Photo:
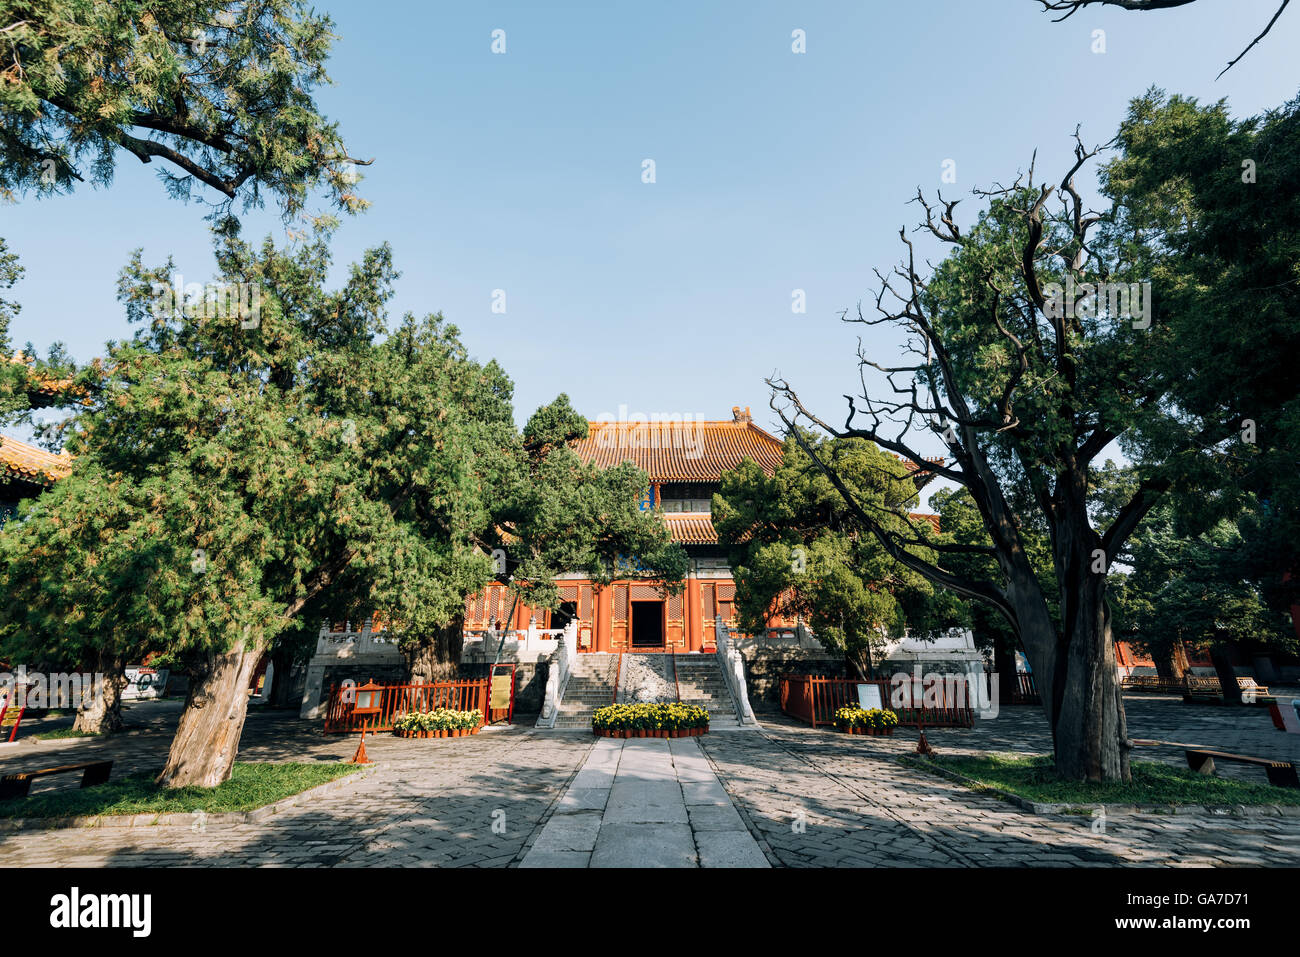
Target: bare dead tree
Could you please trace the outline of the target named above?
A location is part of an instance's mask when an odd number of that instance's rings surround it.
[[[1196,0],[1038,0],[1046,12],[1058,12],[1063,14],[1053,22],[1061,22],[1085,7],[1092,6],[1113,6],[1132,11],[1147,11],[1179,7],[1191,4]],[[1239,61],[1268,34],[1289,4],[1290,0],[1281,0],[1280,4],[1264,28],[1215,78],[1220,77]]]
[[[1128,742],[1106,598],[1106,567],[1171,482],[1169,474],[1149,473],[1106,529],[1094,529],[1089,512],[1089,468],[1094,459],[1143,415],[1153,415],[1166,399],[1170,383],[1144,359],[1144,333],[1098,300],[1099,313],[1064,308],[1050,281],[1091,282],[1133,272],[1113,242],[1100,249],[1093,229],[1104,221],[1114,230],[1114,215],[1090,210],[1075,185],[1076,173],[1110,144],[1087,148],[1075,133],[1074,162],[1058,184],[1034,182],[1033,166],[1010,186],[974,192],[991,204],[988,217],[969,235],[953,219],[957,201],[930,203],[917,191],[924,218],[918,227],[952,248],[955,267],[941,274],[948,261],[923,278],[913,242],[903,229],[904,261],[880,279],[875,315],[841,316],[847,323],[902,329],[906,359],[892,366],[877,361],[858,343],[859,395],[846,395],[847,414],[840,428],[810,410],[788,381],[769,377],[773,409],[843,498],[853,515],[899,563],[945,588],[998,609],[1018,636],[1034,671],[1053,736],[1058,771],[1077,779],[1128,779]],[[992,544],[982,551],[996,562],[1000,580],[977,580],[946,567],[945,555],[973,548],[927,541],[928,554],[919,549],[914,531],[885,521],[859,501],[802,433],[810,427],[839,438],[861,437],[970,492]],[[1049,532],[1061,601],[1058,631],[1021,535],[1027,519],[1041,517]],[[1227,425],[1183,432],[1174,455],[1208,447],[1227,437]],[[922,454],[921,439],[939,433],[949,453],[937,461]],[[1041,516],[1021,515],[1012,503],[1023,488]],[[979,266],[982,284],[952,284],[969,263]]]

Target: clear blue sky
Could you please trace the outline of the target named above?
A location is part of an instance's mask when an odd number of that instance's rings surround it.
[[[1089,142],[1110,138],[1130,99],[1152,85],[1206,99],[1226,97],[1237,115],[1252,114],[1295,97],[1300,80],[1300,9],[1288,11],[1266,39],[1220,81],[1214,76],[1272,16],[1276,0],[1202,0],[1186,9],[1149,13],[1094,8],[1054,24],[1032,0],[921,2],[398,3],[322,1],[341,34],[329,65],[335,84],[319,97],[357,156],[376,158],[359,188],[374,206],[344,224],[335,243],[340,268],[367,246],[390,240],[402,273],[392,313],[441,311],[460,327],[473,355],[500,360],[515,382],[518,420],[563,390],[590,418],[620,410],[729,416],[732,405],[752,405],[758,422],[771,425],[763,376],[781,372],[819,409],[837,417],[856,379],[856,328],[840,325],[835,316],[873,293],[872,267],[896,262],[899,226],[915,223],[914,189],[939,187],[944,159],[956,161],[955,195],[1015,174],[1038,148],[1040,170],[1060,178],[1077,123]],[[15,292],[24,307],[12,337],[44,348],[60,339],[83,361],[129,329],[114,296],[115,275],[136,246],[154,263],[173,253],[188,282],[208,280],[213,266],[203,207],[169,200],[150,170],[125,156],[112,189],[0,208],[0,229],[28,270]],[[284,234],[276,217],[267,212],[249,217],[246,235]],[[874,354],[891,359],[895,342],[880,333],[868,341]],[[506,290],[507,314],[490,313],[492,290]],[[791,293],[806,289],[807,314],[791,314]],[[791,31],[806,30],[807,53],[791,53]],[[491,53],[491,32],[506,30],[507,53]],[[645,158],[656,161],[657,183],[640,182]],[[1092,53],[1095,29],[1106,30],[1106,53]]]

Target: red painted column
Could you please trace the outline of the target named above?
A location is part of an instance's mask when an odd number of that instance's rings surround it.
[[[596,651],[605,652],[611,651],[612,618],[613,595],[611,586],[598,586],[594,598],[594,618],[593,625],[595,632],[593,639],[593,646]]]
[[[687,579],[685,597],[686,606],[685,611],[685,625],[687,632],[685,645],[687,651],[698,652],[702,648],[703,638],[701,623],[701,593],[699,579],[692,574]]]

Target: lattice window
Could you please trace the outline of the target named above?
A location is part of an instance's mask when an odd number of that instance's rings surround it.
[[[717,583],[716,591],[717,616],[729,623],[734,623],[735,612],[734,605],[735,587],[733,583]]]
[[[681,594],[669,596],[667,614],[669,620],[680,621],[683,619],[683,609],[684,605],[683,598]]]
[[[585,586],[580,589],[579,610],[579,621],[590,624],[593,618],[593,589],[589,586]]]
[[[630,600],[636,601],[645,600],[656,600],[662,597],[657,587],[652,585],[637,584],[629,586],[630,592]]]
[[[702,586],[703,616],[705,620],[711,623],[716,616],[716,612],[714,600],[714,585],[707,584]]]
[[[626,586],[615,586],[613,606],[614,604],[614,610],[613,615],[615,620],[624,621],[628,618],[628,590]]]

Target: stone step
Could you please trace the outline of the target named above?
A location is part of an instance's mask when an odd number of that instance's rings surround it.
[[[636,673],[643,673],[648,666],[654,669],[678,697],[681,703],[705,708],[710,714],[710,727],[721,729],[740,727],[734,699],[714,656],[679,656],[673,661],[657,658],[634,662],[629,657],[616,662],[616,654],[581,654],[575,660],[563,698],[559,705],[554,727],[566,729],[589,728],[595,711],[614,702],[616,675],[621,683],[629,667]]]

